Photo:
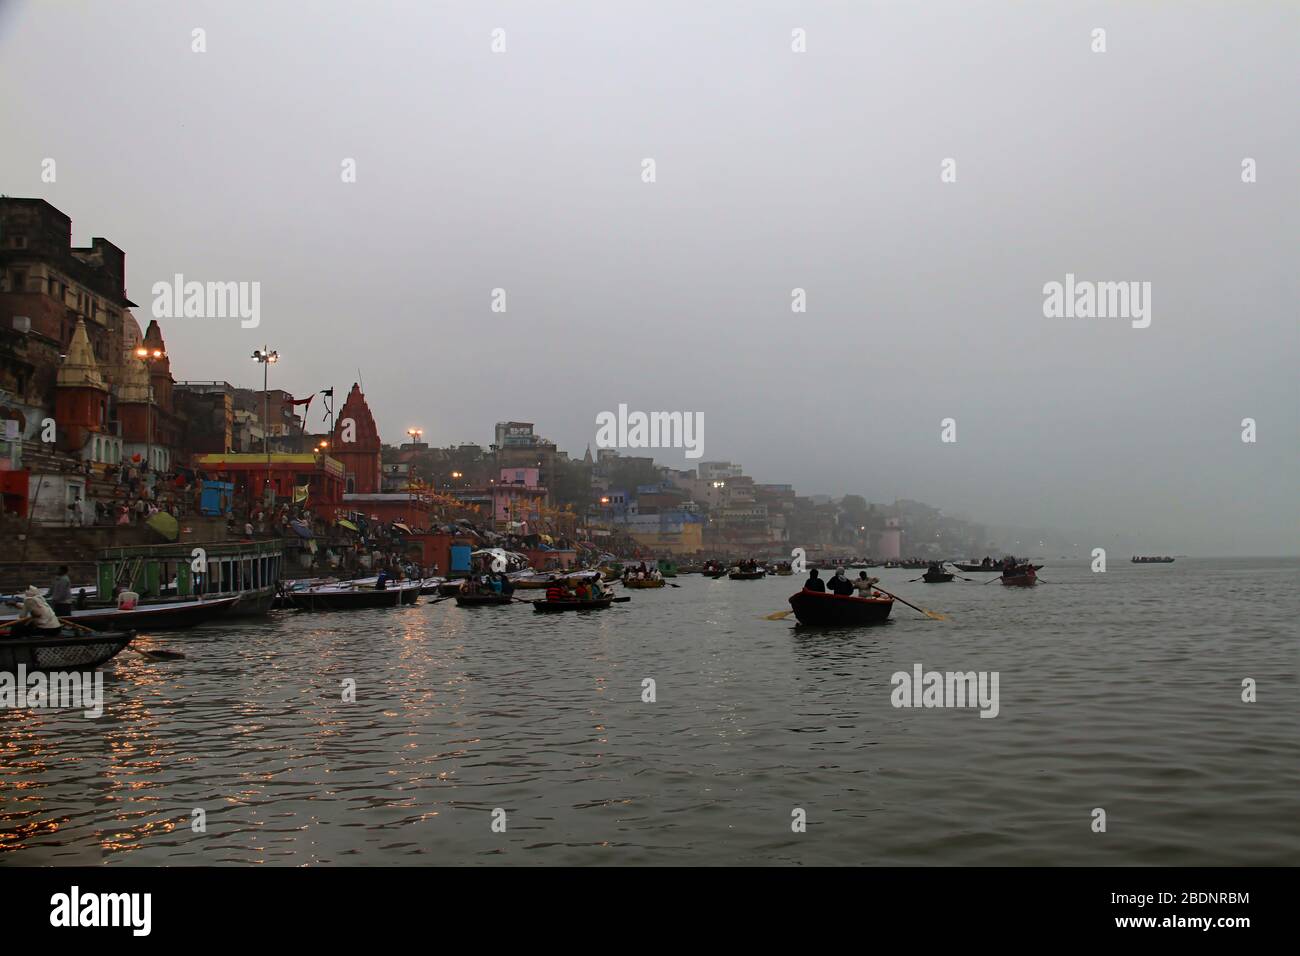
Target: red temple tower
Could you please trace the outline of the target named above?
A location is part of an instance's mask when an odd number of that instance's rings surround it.
[[[354,383],[339,414],[331,440],[329,454],[344,465],[346,493],[375,494],[381,490],[381,442],[373,416],[358,385]]]
[[[55,419],[60,435],[60,446],[66,451],[81,453],[90,434],[106,430],[109,389],[99,371],[83,320],[78,319],[66,358],[58,370],[55,394]]]

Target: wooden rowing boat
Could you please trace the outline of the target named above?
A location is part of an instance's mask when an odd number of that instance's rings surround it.
[[[13,636],[0,632],[0,672],[15,673],[20,664],[28,671],[60,671],[92,669],[105,663],[129,645],[135,636],[135,630],[94,631],[89,633],[69,625],[45,634]]]
[[[731,571],[728,576],[732,580],[755,580],[764,578],[767,571],[761,570],[756,571]]]
[[[555,613],[569,611],[575,611],[598,610],[607,608],[614,602],[615,598],[611,596],[606,598],[583,600],[569,600],[551,601],[543,600],[533,602],[534,610],[540,613]]]
[[[629,578],[622,581],[623,587],[634,589],[638,589],[661,588],[665,586],[665,582],[660,579],[641,579]]]
[[[789,602],[799,623],[812,626],[863,626],[883,623],[888,617],[894,602],[892,598],[860,598],[806,590],[802,590],[790,597]]]
[[[1036,573],[1030,572],[1009,576],[1004,574],[1001,578],[1001,583],[1006,586],[1031,587],[1036,585],[1037,581]]]
[[[954,577],[954,573],[941,571],[937,572],[928,571],[922,576],[922,580],[926,583],[944,583],[951,582]]]

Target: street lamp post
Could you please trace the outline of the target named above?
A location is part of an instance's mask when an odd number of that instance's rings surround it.
[[[152,382],[150,380],[146,410],[146,447],[145,464],[152,473],[153,467],[151,460],[152,452],[152,433],[154,417],[152,410],[153,400]],[[141,344],[135,351],[136,356],[142,360],[148,369],[150,362],[161,360],[165,354],[162,349],[155,349],[151,350]]]
[[[265,345],[262,349],[252,352],[252,359],[262,364],[264,373],[264,394],[263,435],[266,460],[266,474],[265,497],[268,504],[273,503],[273,490],[271,484],[271,455],[269,443],[269,396],[268,385],[270,364],[278,362],[278,351],[270,350]]]

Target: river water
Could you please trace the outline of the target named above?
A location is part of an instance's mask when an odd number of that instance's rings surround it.
[[[1118,565],[1094,574],[1085,562],[1047,562],[1039,588],[1019,589],[977,582],[905,583],[915,572],[876,570],[886,588],[951,617],[939,623],[897,604],[887,626],[847,631],[809,631],[761,617],[786,608],[798,578],[735,582],[688,576],[598,614],[539,615],[524,606],[460,610],[451,602],[355,613],[293,613],[142,638],[141,645],[183,651],[186,660],[159,664],[125,653],[105,668],[105,713],[93,721],[72,710],[0,711],[0,865],[75,864],[1293,864],[1300,862],[1300,700],[1297,683],[1300,560],[1180,560],[1172,566]],[[998,672],[998,714],[986,719],[974,708],[895,708],[891,674],[927,670]],[[1256,702],[1241,700],[1246,678],[1256,682]],[[1105,832],[1094,832],[1097,808],[1105,811]],[[343,700],[346,681],[355,681],[356,701]]]

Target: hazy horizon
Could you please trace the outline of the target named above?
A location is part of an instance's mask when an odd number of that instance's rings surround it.
[[[1077,9],[1015,4],[656,4],[649,8],[578,2],[551,9],[513,4],[48,4],[0,1],[1,193],[44,198],[70,216],[76,246],[100,235],[124,249],[136,319],[147,327],[155,281],[260,281],[261,326],[244,330],[236,319],[160,319],[176,378],[262,387],[252,348],[280,350],[270,385],[300,395],[361,380],[385,441],[398,445],[415,425],[431,445],[490,444],[496,421],[526,420],[576,458],[596,442],[596,414],[618,408],[703,414],[703,460],[738,461],[757,482],[793,484],[800,493],[917,499],[988,525],[1054,528],[1089,536],[1078,544],[1160,554],[1291,555],[1297,554],[1298,171],[1296,4],[1095,5]],[[1044,285],[1070,275],[1093,282],[1150,282],[1151,320],[1044,317]],[[671,451],[625,449],[682,468],[697,463]],[[806,289],[807,314],[790,311],[794,288]],[[493,289],[506,289],[508,312],[491,312]],[[1242,442],[1242,419],[1257,420],[1258,441]],[[1093,29],[1106,29],[1106,53],[1091,51]],[[939,440],[945,418],[956,419],[956,442]],[[57,160],[57,182],[42,182],[44,159]],[[806,30],[807,52],[791,51],[794,29]],[[1242,182],[1244,159],[1256,161],[1258,182]],[[193,29],[205,29],[206,52],[191,51]],[[952,157],[957,181],[941,182],[942,161]],[[656,181],[642,182],[644,158],[656,160]],[[341,181],[345,159],[356,160],[356,182]],[[505,30],[506,52],[491,51],[495,29]]]

